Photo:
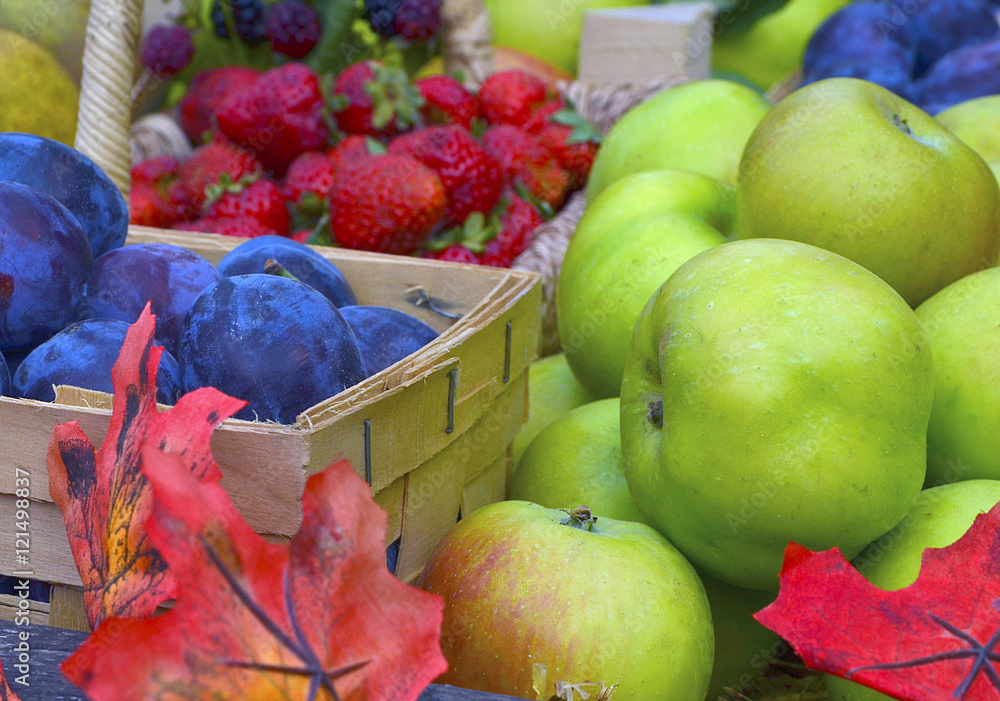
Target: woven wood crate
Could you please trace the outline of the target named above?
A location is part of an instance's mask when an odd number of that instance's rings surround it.
[[[301,496],[307,476],[343,455],[371,485],[376,500],[389,514],[388,544],[400,540],[396,575],[409,582],[418,575],[437,542],[461,515],[505,497],[510,445],[527,412],[527,367],[537,357],[540,293],[537,274],[319,247],[318,251],[338,266],[362,303],[395,307],[424,319],[441,332],[438,338],[408,358],[302,413],[291,427],[228,419],[213,434],[212,449],[224,475],[223,484],[253,529],[276,540],[294,536],[301,518]],[[30,564],[17,564],[13,547],[0,551],[0,575],[31,571],[31,578],[61,585],[80,586],[61,515],[49,496],[45,455],[52,427],[75,419],[96,446],[104,439],[110,420],[111,395],[62,387],[54,404],[0,396],[0,540],[15,543],[15,476],[30,474]],[[131,227],[128,243],[160,241],[184,246],[215,262],[243,240],[229,237]],[[56,609],[64,600],[77,607],[80,600],[59,589],[45,623],[78,628],[82,618]],[[12,616],[11,602],[0,601],[0,619]],[[434,310],[460,316],[457,321]]]

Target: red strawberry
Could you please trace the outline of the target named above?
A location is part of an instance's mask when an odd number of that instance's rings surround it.
[[[379,61],[372,60],[351,64],[338,74],[334,86],[331,107],[339,129],[348,134],[383,136],[395,135],[417,123],[419,107],[424,103],[420,91],[410,82],[405,70],[387,67]]]
[[[323,121],[324,102],[318,75],[302,63],[289,62],[270,69],[245,88],[232,92],[222,104],[217,115],[220,129],[228,138],[256,153],[260,161],[277,176],[282,176],[293,160],[304,152],[325,149],[330,132]]]
[[[485,151],[478,141],[459,125],[427,127],[398,137],[389,144],[389,152],[414,158],[438,173],[448,195],[448,203],[445,213],[445,224],[461,223],[474,211],[489,213],[499,200],[504,184],[504,175],[500,163]]]
[[[341,171],[335,180],[329,196],[330,227],[334,239],[343,247],[407,255],[413,253],[441,221],[448,200],[439,176],[433,170],[411,158],[390,154],[370,157]]]
[[[523,125],[531,119],[533,115],[548,99],[547,87],[544,81],[538,77],[517,69],[493,73],[481,84],[478,96],[482,116],[491,124],[511,124],[517,126]]]
[[[130,171],[131,183],[145,182],[158,187],[164,187],[178,177],[180,170],[180,164],[174,156],[164,155],[147,159],[133,165]]]
[[[362,160],[378,152],[371,149],[377,147],[384,153],[384,146],[368,137],[352,133],[345,138],[327,152],[336,170],[345,166]]]
[[[204,213],[203,218],[220,220],[238,218],[252,218],[274,234],[288,236],[291,221],[289,213],[279,187],[270,180],[261,179],[246,185],[238,183],[221,190],[217,199],[208,206]]]
[[[178,121],[183,131],[193,143],[203,143],[206,133],[217,128],[216,115],[220,106],[234,88],[244,89],[261,74],[258,70],[245,66],[223,66],[200,71],[193,76],[183,97],[178,104]]]
[[[195,149],[193,153],[181,166],[180,179],[176,187],[172,186],[174,199],[178,206],[186,206],[187,211],[195,216],[201,211],[206,198],[205,192],[207,187],[218,184],[222,175],[227,174],[232,182],[237,182],[249,177],[259,177],[263,170],[261,163],[250,152],[217,138],[215,141]]]
[[[574,110],[564,108],[553,113],[541,122],[536,134],[547,146],[570,177],[570,189],[574,190],[583,187],[586,183],[601,141],[601,136],[595,127]]]
[[[458,124],[471,131],[473,121],[479,114],[479,103],[477,97],[469,92],[459,81],[449,75],[435,75],[416,80],[415,84],[423,96],[425,104],[420,110],[426,124]]]
[[[477,264],[481,263],[480,255],[476,253],[466,246],[460,243],[456,243],[439,250],[424,250],[420,252],[420,257],[445,261],[469,264]]]
[[[546,221],[537,210],[528,202],[514,194],[505,195],[507,201],[499,217],[501,228],[498,234],[487,242],[481,260],[484,265],[496,267],[509,267],[516,257],[523,253],[533,240],[533,232]]]
[[[532,197],[556,210],[562,205],[569,190],[570,180],[569,174],[563,169],[547,146],[538,138],[512,125],[500,124],[489,127],[482,136],[482,142],[485,150],[499,160],[505,171],[508,182],[515,185],[519,183],[525,187]]]
[[[251,217],[233,217],[218,219],[204,218],[186,222],[180,222],[171,227],[175,230],[209,233],[245,238],[254,238],[267,235],[274,235],[273,231],[261,224],[258,220]]]
[[[287,171],[282,184],[282,196],[288,201],[296,205],[303,205],[303,198],[309,195],[321,201],[325,200],[332,184],[336,167],[332,158],[326,153],[310,151],[301,155],[292,162]]]
[[[130,224],[164,228],[168,228],[174,223],[176,210],[165,196],[163,192],[152,183],[140,180],[132,183],[129,193],[129,202]]]

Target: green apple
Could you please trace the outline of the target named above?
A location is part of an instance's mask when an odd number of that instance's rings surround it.
[[[724,31],[714,39],[712,62],[716,70],[740,74],[765,90],[800,68],[804,50],[813,33],[824,20],[851,0],[791,0],[780,9],[761,18],[745,31]],[[724,24],[726,16],[724,12],[720,17]]]
[[[735,701],[742,697],[732,694],[748,694],[765,669],[788,651],[787,644],[776,634],[753,620],[753,615],[774,601],[774,593],[739,588],[720,581],[703,572],[698,572],[709,600],[715,636],[714,665],[707,698],[713,701],[720,698],[726,701]]]
[[[578,68],[578,53],[585,12],[589,10],[640,6],[648,3],[643,0],[485,0],[492,24],[493,43],[514,48],[538,57],[575,76]]]
[[[835,78],[807,85],[785,98],[765,117],[749,139],[741,161],[737,197],[738,236],[791,239],[822,247],[847,257],[883,278],[913,306],[958,278],[994,264],[1000,251],[1000,187],[983,159],[931,116],[880,86],[853,78]]]
[[[451,666],[438,681],[471,689],[528,698],[553,698],[556,682],[617,684],[614,701],[704,701],[712,668],[713,632],[709,604],[698,574],[674,546],[648,525],[597,516],[596,523],[585,508],[566,513],[523,501],[503,501],[480,508],[456,524],[438,544],[416,584],[443,597],[445,604],[440,648]],[[540,664],[546,667],[544,688],[533,689],[533,673]],[[598,689],[589,685],[583,689],[596,698]]]
[[[750,135],[770,108],[770,104],[757,92],[746,86],[728,80],[706,80],[687,83],[663,91],[627,112],[611,129],[599,149],[586,186],[586,198],[592,202],[599,193],[615,181],[633,173],[654,170],[671,169],[695,172],[736,185],[741,153]]]
[[[735,187],[713,178],[692,172],[665,169],[630,174],[614,182],[588,203],[582,216],[575,229],[566,255],[574,257],[585,255],[592,241],[599,240],[610,232],[642,219],[673,212],[688,214],[700,217],[727,237],[732,237],[736,210]]]
[[[640,510],[701,570],[738,587],[775,591],[786,545],[792,540],[817,551],[837,547],[849,558],[899,521],[919,492],[925,476],[927,427],[934,388],[932,363],[927,338],[914,312],[883,280],[847,259],[814,246],[774,238],[729,242],[699,254],[678,268],[644,307],[635,329],[621,387],[621,430],[626,479]]]
[[[618,520],[646,522],[628,490],[622,460],[619,420],[619,402],[618,397],[591,402],[572,409],[543,429],[529,445],[513,478],[509,490],[509,499],[530,501],[549,508],[571,508],[585,503],[596,513]]]
[[[936,119],[954,133],[964,142],[979,154],[989,165],[995,176],[1000,180],[1000,95],[991,95],[958,103],[936,115]]]
[[[582,385],[597,398],[618,397],[633,328],[644,305],[661,284],[683,263],[696,254],[725,242],[726,238],[716,229],[700,217],[681,213],[668,213],[653,216],[610,229],[607,234],[592,242],[581,255],[571,254],[575,243],[570,243],[557,281],[556,292],[557,325],[561,345],[571,369]]]
[[[935,392],[928,433],[927,485],[977,478],[1000,479],[1000,455],[996,443],[1000,430],[1000,268],[992,268],[962,278],[937,293],[918,307],[915,312],[927,331],[935,361]]]
[[[512,456],[513,470],[516,471],[522,456],[528,446],[540,431],[571,409],[592,401],[596,399],[577,381],[570,368],[563,353],[558,353],[535,360],[528,368],[528,418],[522,425],[512,443]]]
[[[910,585],[916,580],[920,570],[922,556],[925,549],[946,547],[959,539],[969,528],[978,514],[988,511],[1000,501],[1000,480],[971,480],[964,482],[942,485],[922,491],[912,507],[897,526],[867,547],[853,562],[860,572],[877,587],[888,590],[898,590]],[[890,701],[890,697],[865,686],[831,675],[825,677],[832,701]]]

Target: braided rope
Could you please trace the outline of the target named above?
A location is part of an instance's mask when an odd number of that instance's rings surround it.
[[[466,88],[475,91],[494,69],[494,50],[492,44],[492,28],[489,14],[482,0],[444,0],[441,7],[442,27],[443,34],[446,39],[443,43],[446,72],[462,74]]]
[[[131,118],[131,94],[141,23],[142,0],[92,0],[86,36],[75,148],[90,158],[107,173],[127,198],[131,160],[129,137]]]

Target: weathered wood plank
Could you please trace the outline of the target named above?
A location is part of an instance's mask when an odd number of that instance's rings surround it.
[[[64,678],[58,668],[63,659],[78,647],[86,637],[85,633],[39,625],[19,626],[10,621],[0,621],[0,661],[11,688],[25,701],[85,701],[84,696]],[[432,684],[419,696],[419,701],[519,701],[515,697],[472,691],[452,686]],[[15,682],[24,670],[18,671],[18,655],[19,633],[28,632],[27,686]]]

